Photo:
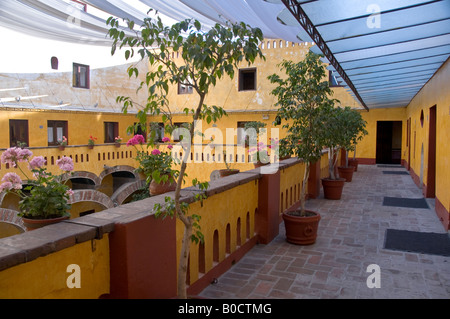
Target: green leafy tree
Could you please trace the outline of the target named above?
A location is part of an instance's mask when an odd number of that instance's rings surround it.
[[[131,58],[136,52],[144,59],[148,59],[150,67],[138,89],[147,88],[148,98],[145,106],[136,105],[131,98],[122,96],[116,100],[123,104],[122,110],[125,114],[130,107],[137,106],[139,110],[137,116],[144,124],[148,115],[154,116],[161,115],[164,122],[168,125],[172,125],[172,109],[168,99],[169,87],[182,84],[198,95],[198,103],[193,108],[184,108],[185,115],[192,115],[188,131],[189,139],[183,138],[184,157],[181,163],[174,198],[166,197],[165,205],[155,207],[157,214],[165,216],[175,216],[183,223],[185,228],[180,257],[178,275],[178,298],[186,298],[186,279],[190,242],[202,240],[199,223],[200,216],[188,213],[188,205],[180,202],[180,192],[184,181],[190,147],[193,141],[196,120],[205,120],[209,123],[215,122],[227,113],[222,107],[205,105],[205,99],[211,88],[216,85],[218,80],[227,77],[233,78],[238,65],[246,62],[250,65],[258,58],[265,58],[258,45],[264,39],[260,29],[251,27],[243,23],[224,25],[217,24],[208,31],[203,30],[199,21],[190,19],[184,20],[171,26],[165,26],[159,17],[145,19],[143,24],[133,37],[127,37],[119,27],[119,21],[111,17],[106,21],[110,27],[108,35],[114,40],[112,47],[112,54],[119,48],[125,48],[125,58]],[[179,52],[182,62],[178,64],[170,58],[172,52]],[[131,66],[128,70],[129,77],[138,76],[138,69]],[[209,185],[194,180],[193,184],[203,191]],[[133,21],[126,20],[129,29],[134,30],[135,26]],[[205,199],[204,195],[198,194],[198,200]]]
[[[277,99],[276,106],[279,107],[275,124],[283,124],[283,128],[287,128],[287,134],[284,143],[287,153],[291,153],[304,160],[306,166],[302,184],[300,202],[301,200],[301,208],[300,215],[305,216],[305,211],[306,189],[309,176],[310,165],[321,158],[324,145],[324,141],[323,132],[327,130],[325,123],[325,119],[337,100],[330,98],[332,92],[326,80],[325,68],[320,60],[320,56],[310,51],[302,61],[295,63],[291,61],[284,60],[279,65],[281,69],[286,75],[282,77],[277,74],[272,74],[268,78],[272,83],[278,85],[271,92]]]

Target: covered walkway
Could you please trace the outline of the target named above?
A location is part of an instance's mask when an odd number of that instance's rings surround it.
[[[395,298],[450,299],[450,256],[445,256],[388,249],[384,248],[387,229],[394,229],[446,234],[434,210],[434,200],[426,199],[429,208],[408,208],[383,205],[385,197],[423,198],[421,191],[414,183],[404,167],[381,167],[374,165],[359,165],[352,182],[346,183],[341,201],[324,200],[323,194],[317,199],[307,201],[307,207],[319,212],[322,217],[319,226],[318,242],[310,246],[299,246],[290,244],[285,241],[283,223],[280,224],[280,234],[269,245],[258,245],[215,282],[201,292],[201,296],[209,298],[281,298],[286,299],[309,298]],[[376,271],[367,268],[374,263],[380,268],[379,278],[375,277]],[[371,285],[379,284],[381,288],[367,288],[368,277]]]

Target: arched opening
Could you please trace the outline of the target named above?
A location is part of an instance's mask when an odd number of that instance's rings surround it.
[[[206,273],[205,258],[205,247],[204,243],[200,242],[199,244],[198,261],[198,268],[199,273]]]
[[[230,225],[228,222],[226,229],[226,246],[225,248],[226,254],[230,254],[231,252],[231,234]]]
[[[213,262],[219,262],[219,237],[218,230],[215,230],[213,236]]]
[[[237,246],[241,246],[242,242],[241,241],[241,221],[240,216],[237,220],[236,231],[236,242]]]

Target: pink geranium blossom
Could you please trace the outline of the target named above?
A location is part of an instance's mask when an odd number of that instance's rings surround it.
[[[62,170],[68,172],[73,171],[74,167],[73,161],[72,158],[64,156],[60,159],[56,161],[56,163],[59,167]]]
[[[142,144],[141,145],[145,143],[145,139],[142,135],[138,134],[137,134],[127,142],[127,146],[133,146],[138,144]]]
[[[162,140],[162,142],[169,142],[170,140],[171,139],[167,137],[163,137]]]
[[[8,189],[22,189],[22,182],[21,178],[18,174],[10,172],[11,173],[6,173],[3,177],[1,181],[8,184],[4,187]]]
[[[152,150],[151,154],[154,155],[159,155],[162,153],[157,149],[153,149],[155,150]]]
[[[29,167],[31,170],[36,169],[38,169],[42,167],[46,164],[46,161],[44,157],[42,156],[35,156],[29,163]]]
[[[18,162],[22,162],[25,161],[32,156],[33,153],[30,150],[17,147],[11,147],[2,153],[1,158],[1,162],[4,164],[10,164],[14,167],[16,167]]]
[[[174,149],[173,148],[173,145],[169,145],[166,147],[170,150]]]

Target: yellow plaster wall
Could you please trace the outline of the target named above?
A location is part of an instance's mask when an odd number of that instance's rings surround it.
[[[107,234],[100,240],[87,241],[65,249],[17,266],[0,272],[0,299],[6,299],[94,299],[98,298],[103,294],[109,293],[110,286],[109,243],[108,235]],[[81,288],[68,288],[66,280],[74,272],[67,272],[67,267],[72,264],[76,264],[80,266],[80,270]]]
[[[449,148],[450,144],[450,92],[449,88],[450,78],[450,60],[447,61],[413,99],[406,109],[406,117],[411,119],[411,159],[410,164],[415,173],[419,176],[421,169],[421,149],[423,144],[424,151],[423,172],[423,183],[427,184],[428,160],[429,147],[428,143],[429,133],[429,109],[436,105],[437,120],[436,131],[436,196],[448,211],[450,211],[450,152]],[[424,117],[423,128],[420,123],[420,114],[423,109]],[[416,133],[416,140],[414,144],[414,133]]]
[[[214,231],[217,230],[219,237],[219,261],[222,261],[226,256],[226,232],[227,224],[230,224],[230,249],[232,254],[237,248],[237,225],[239,217],[240,219],[240,232],[241,244],[244,244],[246,240],[246,221],[248,212],[250,219],[250,238],[253,237],[254,231],[255,214],[258,204],[258,181],[252,181],[221,193],[212,196],[203,201],[190,204],[190,211],[200,215],[201,219],[200,223],[202,232],[205,238],[205,268],[207,272],[214,267],[213,254]],[[192,242],[190,256],[190,272],[191,284],[195,282],[199,277],[198,267],[199,245]],[[180,244],[182,240],[184,231],[184,227],[181,221],[177,220],[177,261],[179,258],[181,249]]]

